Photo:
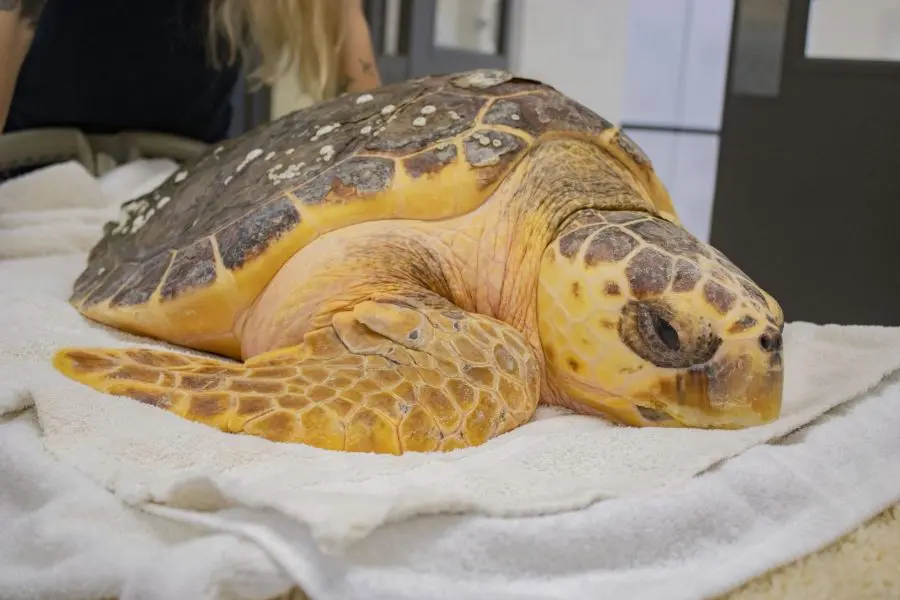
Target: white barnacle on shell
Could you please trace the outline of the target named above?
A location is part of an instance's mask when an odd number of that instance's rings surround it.
[[[263,150],[257,148],[248,152],[244,159],[237,167],[235,172],[241,172],[249,163],[257,158],[263,154]]]
[[[360,131],[361,134],[366,135],[370,134],[371,133],[373,129],[371,125],[367,125],[363,127],[362,127]]]
[[[214,155],[218,155],[220,153],[224,150],[224,145],[220,145],[216,147],[213,152]]]
[[[171,201],[171,197],[167,196],[159,200],[157,204],[157,210],[161,209]]]
[[[305,162],[299,162],[301,163],[290,164],[279,173],[278,170],[284,166],[280,163],[268,170],[268,178],[272,183],[277,183],[298,177],[301,173],[302,166],[305,166]]]
[[[274,151],[270,151],[264,158],[264,160],[268,161],[272,159],[276,154]]]
[[[97,271],[97,275],[102,275],[106,272],[106,268],[104,267],[100,267]]]
[[[436,107],[433,105],[424,105],[420,111],[422,115],[428,115],[432,114],[436,111]]]
[[[144,213],[136,214],[131,223],[130,233],[133,234],[140,230],[149,220],[153,216],[154,212],[152,209]]]
[[[462,88],[479,89],[486,89],[503,83],[512,79],[512,75],[507,71],[500,69],[479,69],[461,75],[452,79],[452,83],[457,86]]]
[[[510,118],[514,121],[519,121],[521,117],[520,116],[518,113],[514,113],[510,115]]]
[[[413,126],[420,127],[425,126],[427,123],[427,119],[424,117],[420,116],[413,120],[412,123]]]
[[[394,111],[395,109],[396,111],[396,106],[392,104],[389,104],[382,108],[381,113],[383,115],[388,115]]]
[[[187,171],[183,170],[181,170],[176,173],[174,177],[174,181],[175,183],[179,183],[184,180],[187,176]]]
[[[452,120],[459,120],[462,118],[461,117],[456,111],[452,110],[448,113]]]
[[[233,177],[231,176],[227,176],[224,180],[223,185],[226,186],[232,181]]]
[[[320,154],[325,162],[331,161],[334,156],[335,152],[333,145],[324,145],[320,150]]]
[[[288,155],[292,154],[295,150],[294,148],[287,148],[289,149],[285,150],[285,154]]]
[[[368,93],[364,93],[357,97],[356,102],[358,104],[362,104],[373,100],[374,99],[373,95]]]
[[[502,141],[499,139],[495,139],[491,142],[493,146],[493,147],[498,148],[502,146]]]
[[[121,228],[125,228],[127,223],[133,216],[144,213],[150,206],[148,202],[142,199],[122,205],[118,221]]]
[[[490,145],[491,141],[490,138],[482,134],[476,134],[476,136],[475,136],[478,141],[482,146],[486,146]]]
[[[331,125],[326,125],[319,128],[316,132],[313,137],[318,138],[328,134],[332,132],[336,128],[333,124]]]

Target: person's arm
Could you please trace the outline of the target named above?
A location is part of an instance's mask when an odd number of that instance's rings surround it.
[[[4,129],[17,78],[22,64],[27,53],[38,21],[47,0],[0,0],[0,132]]]
[[[370,90],[379,87],[381,83],[372,43],[370,30],[364,13],[362,0],[342,0],[344,7],[344,16],[346,27],[343,50],[342,65],[347,84],[347,92],[358,92]]]

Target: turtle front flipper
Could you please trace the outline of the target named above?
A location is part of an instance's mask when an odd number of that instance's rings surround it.
[[[397,454],[409,451],[447,450],[477,445],[529,421],[536,407],[540,389],[538,361],[521,334],[506,324],[438,302],[427,306],[395,299],[363,302],[334,316],[330,326],[307,333],[301,345],[269,352],[249,359],[243,364],[149,349],[63,349],[55,357],[54,366],[68,377],[102,392],[129,397],[226,432],[254,435],[276,441],[301,443],[326,449]]]

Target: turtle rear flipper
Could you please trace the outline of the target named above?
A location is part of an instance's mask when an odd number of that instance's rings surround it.
[[[64,375],[102,392],[131,398],[224,431],[259,436],[273,441],[296,442],[327,449],[398,454],[407,451],[449,450],[479,444],[529,421],[536,407],[540,390],[538,361],[521,334],[509,326],[483,316],[462,311],[440,299],[425,308],[398,300],[365,301],[333,317],[331,326],[308,333],[300,345],[255,356],[243,364],[164,351],[144,349],[61,349],[53,363]]]

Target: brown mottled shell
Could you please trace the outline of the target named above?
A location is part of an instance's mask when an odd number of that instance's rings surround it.
[[[174,174],[157,189],[123,205],[120,220],[106,225],[103,237],[90,253],[88,265],[75,284],[71,301],[86,315],[114,326],[158,337],[165,318],[141,315],[140,310],[152,305],[156,314],[169,303],[216,288],[213,301],[237,309],[251,302],[287,259],[320,234],[359,222],[394,217],[440,219],[473,210],[483,201],[538,138],[549,133],[597,136],[648,185],[652,197],[656,180],[643,153],[626,136],[601,117],[547,85],[492,69],[391,84],[371,93],[347,94],[286,116],[212,149],[195,163]],[[452,177],[439,177],[447,169],[457,169]],[[208,294],[205,303],[192,306],[211,306]],[[208,334],[198,325],[196,335]]]

